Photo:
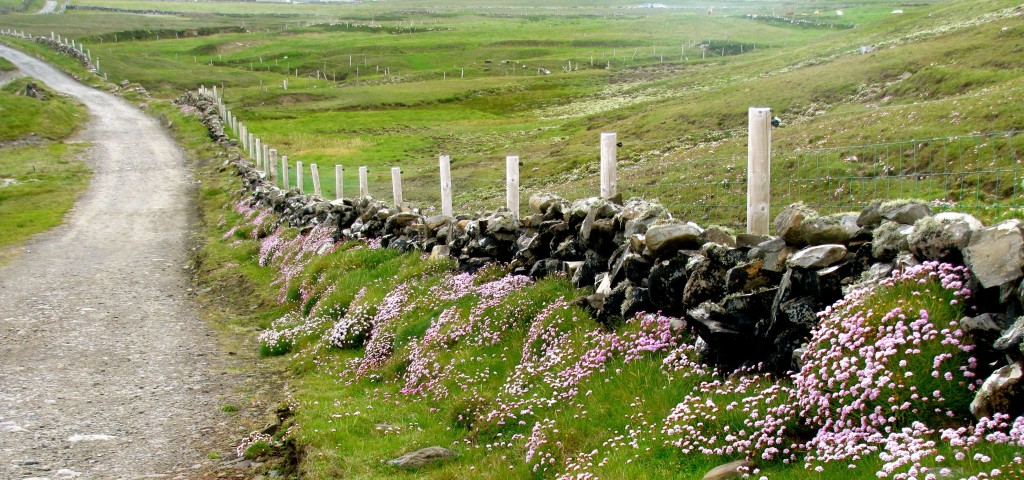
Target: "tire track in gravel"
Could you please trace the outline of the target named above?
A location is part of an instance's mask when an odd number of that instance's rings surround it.
[[[84,86],[38,60],[1,45],[0,54],[15,63],[23,72],[85,104],[93,118],[76,139],[91,143],[86,160],[95,173],[89,187],[75,205],[62,226],[34,238],[14,261],[0,269],[0,478],[93,479],[189,478],[188,467],[202,462],[218,420],[219,395],[228,392],[227,364],[208,326],[199,318],[187,293],[188,279],[185,270],[190,229],[194,220],[190,191],[193,183],[183,153],[159,123],[116,96]]]

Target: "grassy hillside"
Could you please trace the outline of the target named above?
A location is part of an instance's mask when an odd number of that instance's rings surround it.
[[[319,164],[323,185],[333,185],[334,163],[346,167],[345,189],[356,192],[356,167],[369,166],[372,195],[390,196],[390,166],[402,166],[406,199],[425,208],[439,203],[435,158],[451,154],[457,209],[495,208],[503,197],[503,156],[518,155],[523,162],[523,186],[527,191],[550,190],[572,197],[595,194],[599,132],[619,132],[623,194],[659,198],[680,215],[706,222],[735,224],[743,222],[746,109],[769,105],[784,121],[773,133],[775,205],[802,199],[826,211],[856,208],[870,195],[914,196],[951,203],[990,218],[1006,208],[1017,208],[1021,172],[1012,158],[1021,141],[1013,135],[987,155],[948,156],[947,151],[971,152],[992,142],[932,141],[930,150],[913,147],[921,140],[1020,130],[1020,29],[1015,1],[933,1],[902,7],[900,15],[886,2],[804,6],[767,2],[721,2],[710,16],[705,6],[690,2],[672,9],[639,9],[628,3],[594,6],[583,2],[525,3],[505,9],[477,1],[434,7],[412,1],[386,4],[309,5],[173,2],[110,2],[87,0],[76,5],[182,12],[178,15],[123,15],[83,10],[56,18],[18,20],[22,27],[44,34],[56,30],[85,41],[113,81],[129,79],[166,98],[199,84],[223,86],[229,106],[261,139],[296,161]],[[995,156],[1000,176],[993,180],[977,175]],[[968,174],[951,185],[949,163]],[[925,185],[910,181],[924,173],[935,177]],[[902,142],[889,153],[882,144]],[[859,55],[862,45],[878,50]],[[306,189],[313,187],[307,170]]]

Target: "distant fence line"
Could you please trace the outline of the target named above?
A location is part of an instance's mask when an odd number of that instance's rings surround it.
[[[763,141],[750,136],[749,144],[759,143],[760,163],[752,163],[753,149],[745,157],[686,159],[667,162],[648,162],[623,168],[617,165],[615,133],[601,133],[599,175],[582,175],[561,186],[544,187],[543,192],[556,193],[567,199],[610,197],[621,192],[627,197],[639,197],[663,204],[676,216],[701,222],[764,231],[772,213],[800,201],[825,214],[859,210],[874,200],[918,199],[927,201],[940,210],[950,208],[996,217],[1007,210],[1024,208],[1024,130],[861,145],[832,147],[771,153],[769,165],[770,133],[762,134]],[[201,93],[213,95],[224,123],[245,152],[276,185],[304,190],[302,162],[289,163],[287,155],[278,160],[278,151],[261,142],[225,105],[220,91],[201,87]],[[452,216],[453,183],[450,156],[438,156],[438,198],[421,199],[421,207]],[[520,187],[519,157],[506,157],[506,208],[517,213],[532,193],[542,192],[538,187]],[[394,205],[410,206],[401,186],[401,168],[391,167],[391,192]],[[758,206],[751,206],[751,166],[763,165],[766,184],[755,188],[762,197]],[[359,198],[371,192],[367,166],[358,166]],[[344,166],[335,164],[334,199],[343,198]],[[771,112],[764,108],[752,108],[751,132],[755,130],[754,112],[759,111],[761,129],[765,130]],[[315,165],[309,165],[314,194],[324,195]],[[758,228],[751,224],[752,208],[762,209]],[[474,206],[499,207],[493,202]],[[291,181],[290,172],[294,170],[296,181]]]
[[[602,133],[600,141],[601,162],[598,175],[583,175],[562,186],[521,188],[518,156],[506,157],[505,207],[517,214],[532,193],[553,193],[570,199],[595,196],[610,197],[620,193],[655,200],[681,218],[734,227],[746,227],[748,231],[766,232],[772,214],[792,203],[803,202],[823,213],[859,210],[875,199],[915,198],[930,201],[938,209],[951,208],[997,216],[1005,209],[1020,209],[1024,204],[1024,164],[1024,130],[786,152],[770,152],[770,109],[751,109],[748,133],[749,155],[642,163],[619,168],[616,133]],[[319,166],[293,163],[254,134],[226,107],[219,89],[200,87],[200,94],[211,95],[227,128],[245,153],[279,186],[306,191],[303,179],[308,166],[315,194],[327,197],[320,185]],[[419,206],[452,216],[453,184],[450,155],[439,155],[437,189],[441,196],[419,199]],[[402,171],[399,165],[391,168],[391,194],[394,205],[410,206],[402,187]],[[344,165],[334,165],[334,198],[343,198]],[[369,194],[368,166],[359,166],[359,197]]]

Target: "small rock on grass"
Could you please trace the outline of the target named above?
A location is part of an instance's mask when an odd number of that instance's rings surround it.
[[[702,480],[723,480],[736,478],[740,478],[754,467],[753,463],[747,460],[738,460],[716,467],[709,471],[703,476]]]
[[[398,458],[387,461],[388,465],[404,468],[418,468],[452,458],[456,457],[459,455],[456,451],[437,446],[432,446],[405,454]]]

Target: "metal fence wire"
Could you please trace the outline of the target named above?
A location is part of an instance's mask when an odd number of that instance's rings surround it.
[[[929,201],[935,210],[956,210],[974,214],[984,220],[992,221],[1022,214],[1024,187],[1024,131],[1009,131],[896,142],[771,153],[771,210],[773,215],[789,204],[802,202],[824,214],[859,210],[875,199],[917,199]],[[659,201],[678,217],[700,223],[740,227],[746,224],[746,156],[738,155],[732,157],[675,159],[620,166],[620,188],[626,197],[636,196]]]

